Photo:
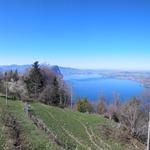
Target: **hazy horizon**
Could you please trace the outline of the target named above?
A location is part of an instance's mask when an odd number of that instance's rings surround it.
[[[47,62],[46,63],[44,62],[39,62],[40,65],[44,65],[57,66],[64,68],[73,69],[77,69],[81,70],[79,69],[84,70],[94,70],[92,71],[97,70],[98,72],[98,70],[102,71],[100,70],[109,71],[124,71],[137,72],[135,71],[140,72],[150,72],[150,68],[149,70],[143,70],[145,69],[141,70],[143,69],[139,70],[129,69],[120,69],[106,68],[83,68],[68,66],[59,65],[55,64],[51,64]],[[2,67],[15,66],[21,66],[32,65],[34,62],[30,63],[24,64],[13,64],[15,63],[9,64],[0,64],[0,67],[4,66]]]

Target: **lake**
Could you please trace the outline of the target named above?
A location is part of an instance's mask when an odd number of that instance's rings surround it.
[[[72,87],[73,101],[80,97],[81,98],[87,97],[91,102],[95,102],[98,101],[99,97],[102,95],[106,96],[107,102],[111,102],[113,99],[113,93],[118,93],[122,102],[133,97],[134,96],[138,96],[144,91],[144,87],[141,86],[140,83],[134,81],[128,80],[122,80],[111,78],[103,78],[105,77],[95,75],[95,76],[77,75],[72,75],[74,76],[69,76],[64,78],[68,84]]]

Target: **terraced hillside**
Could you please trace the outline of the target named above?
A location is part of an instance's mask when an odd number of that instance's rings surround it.
[[[36,102],[30,104],[31,106],[29,114],[25,114],[23,110],[23,102],[19,101],[9,101],[7,106],[5,105],[5,101],[2,97],[0,100],[0,111],[1,115],[0,126],[0,150],[12,150],[12,149],[16,150],[20,148],[24,150],[53,150],[57,149],[59,150],[64,149],[73,150],[77,149],[78,150],[131,150],[144,150],[144,146],[135,139],[132,138],[128,133],[128,131],[124,131],[118,128],[118,125],[112,121],[106,119],[97,115],[83,114],[84,113],[74,112],[69,109],[63,109],[55,107],[49,106]]]

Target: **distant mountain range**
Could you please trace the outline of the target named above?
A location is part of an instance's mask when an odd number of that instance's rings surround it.
[[[126,71],[112,70],[96,69],[80,69],[65,67],[63,67],[55,65],[45,64],[41,64],[41,66],[45,66],[50,68],[51,70],[60,75],[66,76],[75,75],[99,75],[107,77],[125,76],[132,76],[130,75],[138,76],[142,75],[143,76],[148,76],[148,77],[150,76],[150,72],[146,71],[145,72],[143,71],[144,72],[136,71]],[[18,70],[18,72],[23,73],[27,70],[33,66],[31,64],[23,65],[18,65],[12,64],[14,65],[1,65],[0,68],[0,72],[3,72],[11,70]]]
[[[42,64],[39,66],[45,66],[49,68],[56,73],[60,75],[66,76],[75,75],[91,75],[98,74],[96,75],[103,74],[112,74],[110,73],[115,71],[107,70],[101,70],[85,69],[80,69],[65,67],[63,67],[55,65],[46,64]],[[0,68],[0,72],[3,72],[11,70],[18,70],[18,72],[23,73],[27,70],[33,66],[31,64],[23,65],[18,65],[14,64],[12,65],[1,65]]]
[[[18,65],[12,64],[14,65],[1,65],[0,67],[0,71],[3,72],[11,70],[18,70],[18,72],[22,73],[26,71],[27,69],[31,67],[31,65]]]
[[[150,88],[150,71],[128,71],[114,70],[94,69],[96,70],[90,69],[80,69],[72,68],[57,66],[57,65],[41,64],[41,66],[45,66],[50,68],[53,71],[59,75],[64,77],[65,80],[67,80],[71,78],[77,78],[75,77],[84,78],[100,78],[98,77],[107,78],[105,79],[110,78],[124,80],[132,80],[138,82],[146,88]],[[32,67],[32,65],[28,64],[30,65],[6,65],[0,66],[0,72],[3,72],[11,70],[18,70],[18,72],[23,73],[28,69]]]
[[[10,70],[14,70],[12,71],[16,70],[20,73],[23,73],[32,67],[32,65],[28,65],[30,64],[26,65],[6,65],[0,66],[0,72],[5,72]],[[54,65],[56,66],[52,66],[47,64],[45,65],[46,64],[41,64],[41,66],[45,66],[50,68],[51,70],[60,75],[62,75],[60,70],[58,66]]]

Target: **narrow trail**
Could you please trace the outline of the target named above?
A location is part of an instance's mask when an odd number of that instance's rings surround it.
[[[99,150],[110,150],[111,148],[109,145],[104,142],[101,138],[94,134],[93,130],[92,129],[91,127],[90,129],[90,133],[88,129],[85,125],[86,124],[84,124],[78,119],[74,119],[77,121],[84,127],[85,131],[89,138],[89,139],[94,146]],[[95,137],[99,140],[102,145],[104,145],[103,148],[98,145],[94,140]],[[90,146],[89,149],[91,149]]]
[[[82,146],[82,147],[86,148],[88,147],[83,144],[73,135],[67,130],[63,127],[62,128],[65,132],[65,134],[66,132],[68,136],[72,138],[75,142]]]
[[[92,129],[91,127],[90,130],[92,134],[92,136],[97,138],[100,142],[103,146],[104,145],[105,150],[110,150],[111,149],[110,145],[106,144],[101,138],[94,134],[93,130]]]
[[[78,144],[85,148],[87,148],[87,146],[80,142],[81,141],[77,138],[67,130],[63,127],[61,127],[64,132],[70,137]],[[58,120],[54,117],[52,113],[48,112],[48,113],[54,120],[58,122]],[[89,149],[90,149],[90,148],[89,147]]]
[[[76,120],[80,122],[80,123],[84,128],[89,138],[89,139],[93,145],[98,149],[96,150],[105,150],[103,149],[98,145],[97,146],[97,142],[96,144],[94,140],[93,139],[93,134],[92,136],[88,130],[89,129],[85,126],[86,125],[81,122],[82,121]]]
[[[93,130],[92,129],[92,128],[87,129],[89,128],[83,123],[79,120],[78,119],[74,119],[77,121],[82,125],[85,130],[86,133],[91,143],[95,146],[96,150],[105,150],[103,149],[108,150],[112,149],[111,148],[109,145],[104,142],[101,138],[94,134]],[[79,145],[86,149],[91,150],[91,147],[89,147],[81,142],[80,140],[67,130],[64,126],[60,126],[61,129],[71,138]],[[49,111],[46,109],[46,111],[51,118],[55,120],[55,121],[59,123],[60,121],[56,119],[54,115]],[[96,140],[94,139],[98,139],[98,140],[96,143]],[[100,142],[99,144],[97,143],[98,142]],[[101,144],[101,146],[99,145],[100,144]]]

